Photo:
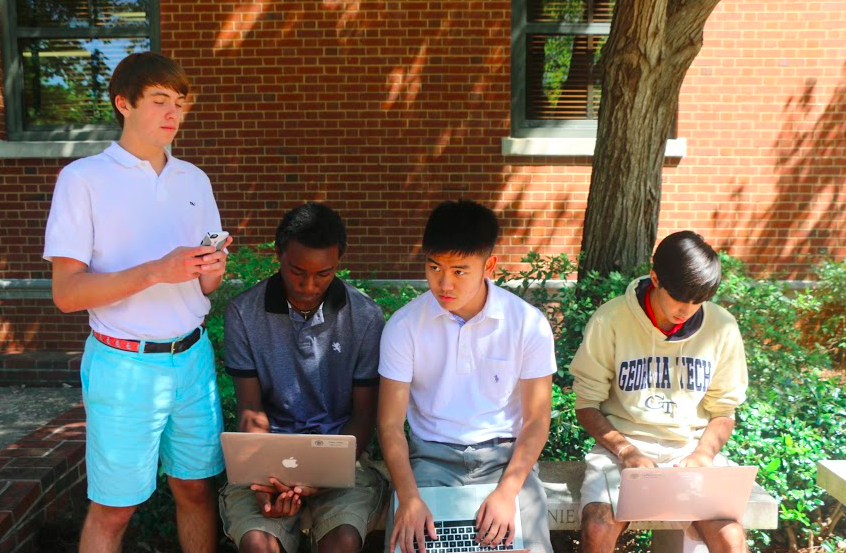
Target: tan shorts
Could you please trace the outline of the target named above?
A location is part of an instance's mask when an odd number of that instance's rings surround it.
[[[267,518],[260,513],[255,497],[255,493],[246,486],[225,485],[218,500],[225,534],[238,546],[243,535],[252,530],[260,530],[276,537],[286,552],[295,553],[298,548],[300,536],[300,516],[304,510],[310,511],[314,540],[318,541],[334,528],[347,524],[356,527],[363,542],[367,533],[378,523],[388,495],[388,486],[386,481],[372,465],[366,451],[356,464],[356,480],[354,488],[329,489],[303,499],[303,506],[300,513],[291,517]]]
[[[580,515],[585,506],[590,503],[611,503],[606,483],[604,468],[614,464],[621,466],[617,456],[598,444],[585,456],[586,467],[585,476],[581,491]],[[693,452],[698,444],[698,440],[692,440],[686,443],[662,440],[649,440],[627,436],[626,438],[646,456],[655,462],[659,466],[673,466]],[[714,458],[714,466],[727,466],[731,463],[721,453]]]

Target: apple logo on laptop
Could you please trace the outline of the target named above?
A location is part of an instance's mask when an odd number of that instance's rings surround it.
[[[293,457],[290,457],[282,460],[282,463],[283,467],[288,468],[297,468],[298,464],[297,460]]]

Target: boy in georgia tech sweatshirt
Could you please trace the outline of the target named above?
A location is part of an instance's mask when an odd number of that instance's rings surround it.
[[[601,305],[587,325],[583,341],[572,362],[577,420],[598,443],[586,457],[587,469],[581,493],[582,517],[581,552],[611,552],[627,523],[614,520],[604,477],[604,467],[614,464],[624,468],[680,465],[689,467],[723,465],[729,462],[719,453],[734,428],[734,409],[746,399],[747,371],[741,336],[735,320],[726,310],[708,301],[716,292],[720,282],[721,268],[718,256],[702,237],[688,230],[669,235],[657,246],[650,275],[631,282],[624,295]],[[739,522],[721,520],[693,523],[712,552],[745,551],[745,534]]]

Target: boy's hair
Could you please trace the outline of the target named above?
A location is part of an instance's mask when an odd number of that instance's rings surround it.
[[[345,226],[339,214],[324,204],[309,202],[293,209],[285,214],[276,231],[275,246],[280,255],[284,253],[288,242],[293,240],[309,248],[316,249],[323,249],[335,246],[339,247],[339,257],[344,254],[347,244],[347,236]]]
[[[422,249],[425,254],[439,254],[452,253],[464,256],[473,254],[490,255],[496,243],[499,233],[499,227],[496,216],[490,209],[478,203],[467,200],[443,202],[434,209],[430,215],[424,231]]]
[[[112,75],[109,85],[110,100],[119,126],[123,129],[124,117],[118,110],[115,101],[117,96],[123,96],[134,107],[143,94],[145,88],[151,86],[159,86],[171,89],[186,97],[189,91],[189,82],[185,70],[175,61],[156,52],[131,53],[119,63]]]
[[[721,262],[713,248],[704,241],[703,237],[691,231],[681,231],[669,235],[658,245],[653,256],[653,265],[660,287],[665,289],[670,296],[677,301],[689,303],[701,303],[710,299],[716,294],[721,280]]]

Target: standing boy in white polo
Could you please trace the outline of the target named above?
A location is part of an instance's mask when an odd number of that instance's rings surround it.
[[[418,487],[497,483],[496,489],[482,502],[476,522],[479,543],[495,546],[512,542],[516,515],[521,517],[525,547],[534,552],[552,553],[545,494],[538,476],[537,460],[547,440],[550,421],[552,375],[556,370],[551,326],[541,312],[513,294],[497,287],[489,280],[497,264],[492,252],[498,236],[498,223],[492,211],[477,203],[463,201],[442,203],[431,214],[422,240],[429,290],[392,315],[382,335],[379,372],[381,377],[377,426],[382,451],[399,499],[393,527],[388,529],[386,544],[392,552],[397,545],[403,553],[413,553],[415,540],[424,552],[424,533],[437,540],[432,513],[420,497]],[[406,417],[412,434],[407,442],[404,429]],[[515,512],[515,498],[519,493],[520,513]]]
[[[117,552],[132,514],[155,490],[159,458],[176,500],[179,540],[184,552],[213,552],[216,547],[216,501],[210,478],[224,469],[219,442],[222,421],[211,346],[202,324],[211,304],[206,297],[219,286],[226,267],[226,253],[211,246],[197,247],[206,232],[220,230],[220,218],[207,176],[195,166],[172,157],[165,149],[173,141],[182,118],[189,81],[178,63],[150,51],[128,56],[116,67],[109,87],[112,104],[122,131],[120,140],[98,155],[72,162],[59,175],[47,224],[44,257],[53,263],[53,301],[62,312],[88,310],[92,333],[87,340],[80,373],[87,416],[86,459],[90,508],[81,535],[80,552]]]

